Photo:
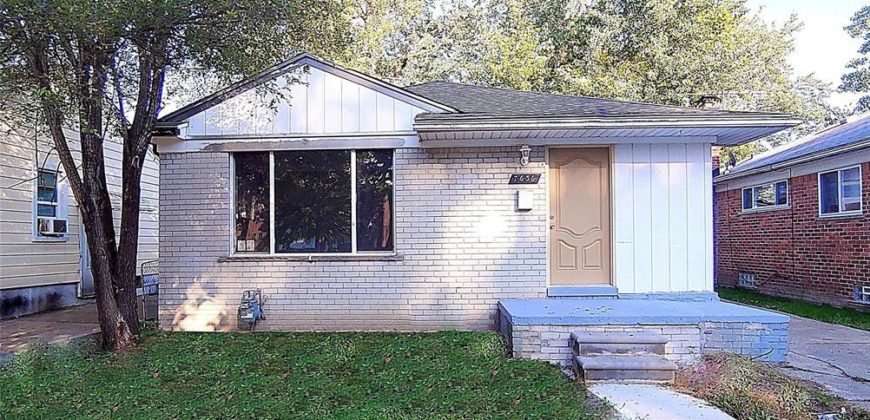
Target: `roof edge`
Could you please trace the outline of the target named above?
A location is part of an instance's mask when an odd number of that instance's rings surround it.
[[[860,141],[819,151],[801,156],[743,171],[726,173],[713,179],[714,184],[722,182],[765,173],[814,160],[829,157],[837,154],[842,153],[860,150],[870,147],[870,136]]]

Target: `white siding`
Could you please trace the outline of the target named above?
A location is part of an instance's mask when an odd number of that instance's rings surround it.
[[[33,199],[37,166],[56,166],[58,162],[56,153],[52,153],[51,139],[43,136],[34,139],[33,122],[10,126],[7,119],[0,123],[0,129],[4,134],[0,139],[0,217],[0,289],[6,289],[78,282],[80,278],[79,265],[79,217],[72,191],[68,192],[67,210],[68,218],[68,235],[65,241],[34,241],[33,230]],[[140,217],[140,248],[138,257],[140,262],[157,258],[159,179],[159,164],[156,156],[149,151],[143,171],[142,184],[142,213]],[[115,225],[120,225],[121,171],[121,144],[107,141],[104,148],[107,182],[115,213]],[[77,133],[67,132],[74,155],[80,162],[80,148]]]
[[[183,132],[185,136],[273,135],[359,133],[408,131],[412,129],[414,116],[425,110],[337,76],[312,67],[307,73],[299,71],[291,75],[299,78],[299,82],[288,84],[288,77],[281,77],[272,82],[282,93],[281,97],[250,90],[190,117],[188,121],[188,126]]]
[[[712,291],[712,196],[710,144],[672,143],[668,144],[626,144],[614,146],[614,272],[615,284],[621,293]]]

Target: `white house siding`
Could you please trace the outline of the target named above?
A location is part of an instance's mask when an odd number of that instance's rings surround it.
[[[495,327],[496,302],[502,298],[546,297],[546,178],[537,185],[507,185],[511,173],[544,173],[543,148],[534,148],[531,166],[520,168],[516,147],[456,149],[396,149],[395,160],[396,251],[402,261],[348,261],[318,262],[243,260],[219,262],[230,250],[229,154],[220,153],[161,154],[160,243],[161,269],[160,326],[171,330],[220,330],[236,328],[236,311],[242,290],[260,288],[267,299],[264,309],[267,319],[258,325],[258,330],[393,330],[486,329]],[[528,212],[515,211],[516,190],[533,190],[534,208]]]
[[[34,240],[33,229],[33,197],[35,193],[35,179],[37,166],[56,168],[58,164],[57,154],[53,150],[51,139],[46,136],[35,136],[35,129],[32,123],[12,125],[9,119],[0,123],[0,183],[0,268],[0,290],[4,290],[74,283],[78,283],[81,278],[79,267],[79,218],[75,200],[71,191],[67,191],[68,235],[64,241],[44,241]],[[159,165],[157,157],[149,151],[144,167],[142,181],[142,212],[140,218],[140,251],[138,257],[140,262],[157,258],[159,179]],[[120,225],[121,173],[121,147],[119,143],[107,141],[104,148],[108,186],[115,210],[115,225]],[[67,132],[75,159],[80,162],[80,148],[77,133]]]
[[[614,146],[614,281],[620,293],[680,292],[713,291],[712,189],[711,144],[698,143],[661,143],[657,144],[619,144]]]
[[[313,67],[309,67],[307,72],[300,70],[292,73],[299,81],[287,87],[288,78],[283,76],[270,83],[272,88],[277,88],[284,95],[276,96],[262,91],[250,90],[190,117],[180,133],[181,137],[214,136],[312,134],[370,133],[379,132],[406,132],[411,130],[414,116],[424,110],[366,87]]]

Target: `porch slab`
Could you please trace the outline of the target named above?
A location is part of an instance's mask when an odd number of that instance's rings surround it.
[[[788,323],[790,318],[786,315],[715,300],[701,301],[684,301],[649,299],[597,299],[583,298],[579,299],[561,298],[559,299],[506,299],[499,301],[499,309],[515,325],[540,325],[544,324],[567,325],[654,325],[697,324],[703,322],[745,322],[768,323]]]
[[[511,347],[513,357],[545,360],[569,367],[572,356],[570,344],[571,334],[648,333],[667,337],[664,357],[678,363],[692,363],[704,355],[719,352],[729,352],[748,356],[760,361],[779,363],[785,362],[788,351],[789,316],[760,309],[741,306],[712,299],[702,300],[644,299],[620,298],[572,298],[506,299],[499,302],[499,330]]]

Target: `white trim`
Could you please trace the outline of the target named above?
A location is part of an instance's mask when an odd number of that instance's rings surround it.
[[[426,139],[423,133],[424,138],[420,142],[423,148],[451,148],[520,146],[524,145],[535,146],[596,146],[603,147],[618,144],[645,144],[668,143],[713,143],[717,140],[716,136],[645,136],[629,137],[625,136],[611,137],[604,137],[600,136],[592,137],[575,136],[569,137],[542,137],[532,138],[524,137],[450,140],[434,139]]]
[[[839,168],[817,173],[817,180],[818,212],[819,217],[823,219],[845,217],[859,216],[863,215],[863,180],[862,165],[861,164]],[[843,211],[842,182],[842,176],[844,171],[858,168],[858,198],[859,210]],[[822,200],[822,192],[821,175],[835,173],[837,174],[837,182],[838,204],[839,211],[835,212],[827,213],[822,212],[823,205]]]
[[[155,137],[151,141],[156,145],[160,153],[183,153],[205,151],[228,152],[259,151],[304,150],[335,150],[421,148],[420,138],[413,132],[387,132],[383,133],[360,133],[309,135],[268,136],[260,135],[251,137],[233,136],[217,136],[201,137],[186,140],[180,137],[167,136]]]
[[[479,123],[469,122],[448,122],[444,123],[434,122],[415,122],[413,130],[421,132],[511,130],[526,129],[563,129],[586,128],[606,129],[611,128],[720,128],[787,128],[802,123],[801,120],[786,118],[781,119],[771,118],[744,118],[740,119],[688,117],[606,118],[552,118],[534,119],[530,118],[514,119],[499,119],[492,117],[481,119]]]
[[[350,200],[351,214],[350,218],[351,232],[351,254],[357,254],[357,231],[356,227],[357,221],[357,184],[356,161],[356,150],[350,150],[350,160],[351,194]]]
[[[268,176],[269,188],[269,254],[271,255],[275,254],[275,245],[276,241],[275,232],[275,166],[274,152],[269,152],[269,172]]]

